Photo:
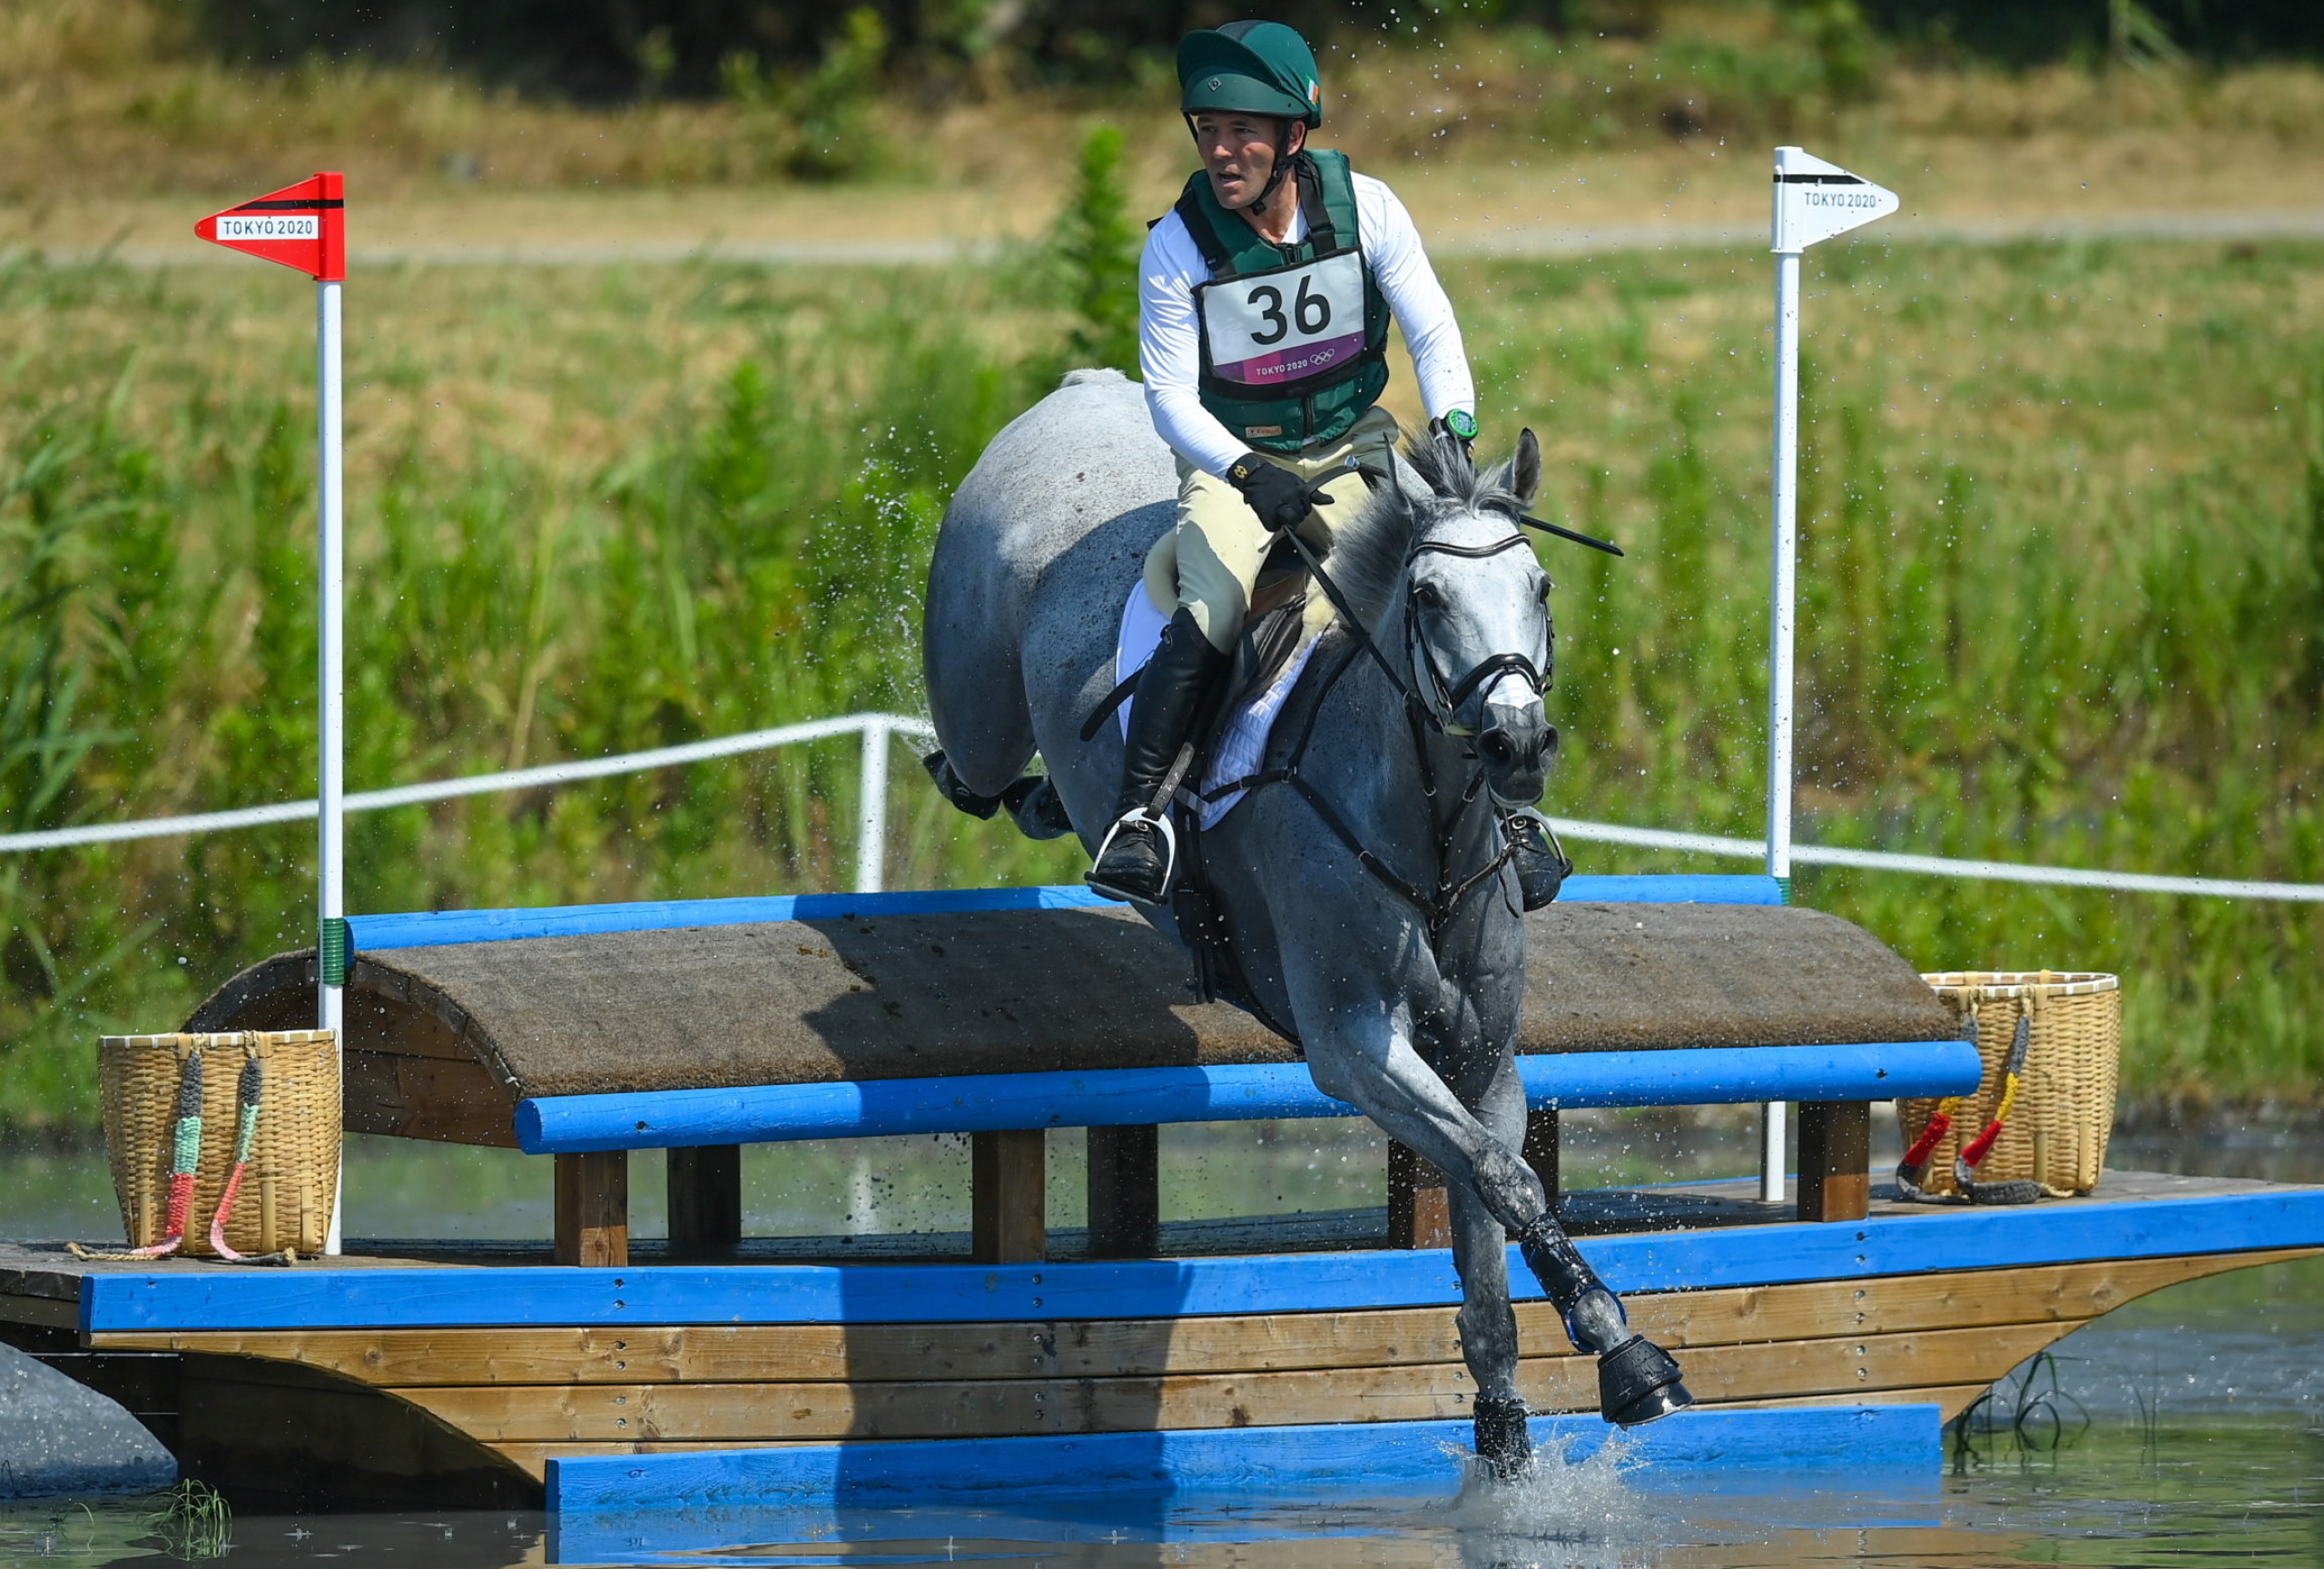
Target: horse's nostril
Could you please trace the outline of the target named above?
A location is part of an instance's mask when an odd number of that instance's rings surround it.
[[[1505,765],[1513,758],[1514,749],[1505,732],[1497,729],[1486,733],[1481,739],[1481,750],[1486,762],[1496,765]]]

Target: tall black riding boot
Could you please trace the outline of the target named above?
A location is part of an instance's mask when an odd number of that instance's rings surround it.
[[[1212,646],[1187,609],[1179,608],[1137,682],[1124,751],[1124,774],[1117,819],[1101,845],[1086,882],[1095,892],[1114,898],[1157,904],[1167,896],[1175,870],[1175,837],[1167,818],[1167,782],[1211,686],[1229,664],[1229,656]]]
[[[1524,1260],[1561,1314],[1576,1349],[1597,1356],[1602,1417],[1625,1427],[1650,1422],[1691,1406],[1695,1400],[1680,1381],[1681,1370],[1667,1352],[1630,1329],[1622,1306],[1581,1257],[1551,1214],[1545,1213],[1519,1238]]]

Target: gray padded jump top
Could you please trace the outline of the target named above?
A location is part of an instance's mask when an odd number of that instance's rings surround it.
[[[350,967],[347,1044],[355,1051],[472,1055],[517,1096],[537,1096],[1039,1071],[1293,1061],[1296,1051],[1236,1009],[1189,1002],[1184,952],[1125,910],[1041,910],[891,915],[540,938],[359,952]],[[1905,1041],[1953,1038],[1958,1025],[1910,965],[1866,932],[1831,915],[1789,907],[1562,903],[1528,916],[1528,981],[1521,1052]],[[312,1020],[312,950],[273,957],[231,979],[191,1016],[190,1031],[296,1027]]]

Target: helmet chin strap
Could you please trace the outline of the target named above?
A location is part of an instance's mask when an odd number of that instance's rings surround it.
[[[1295,155],[1285,151],[1292,138],[1291,121],[1278,118],[1279,133],[1276,156],[1268,179],[1252,206],[1264,209],[1288,173]]]

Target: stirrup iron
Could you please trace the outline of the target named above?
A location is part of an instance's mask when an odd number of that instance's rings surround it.
[[[1092,873],[1084,880],[1093,890],[1130,903],[1145,903],[1144,897],[1095,880],[1096,868],[1103,863],[1118,834],[1132,822],[1147,823],[1157,828],[1164,852],[1164,873],[1154,903],[1158,903],[1167,899],[1176,879],[1178,857],[1176,831],[1167,810],[1153,814],[1141,807],[1123,813],[1109,827],[1092,859]]]

